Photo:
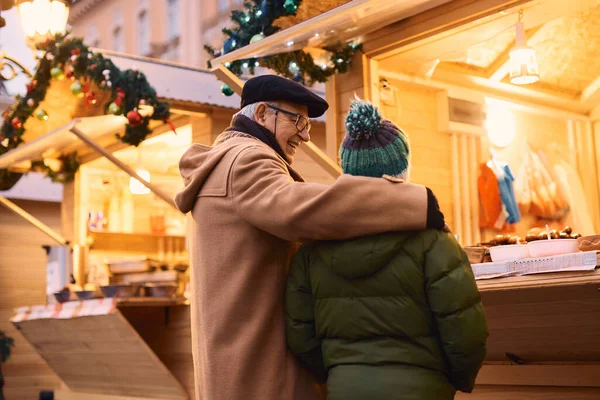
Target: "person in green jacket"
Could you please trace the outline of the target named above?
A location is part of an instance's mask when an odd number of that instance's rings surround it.
[[[286,290],[286,332],[289,349],[323,382],[327,382],[328,400],[440,400],[453,399],[456,391],[471,392],[485,356],[488,330],[479,292],[466,254],[451,233],[430,229],[417,232],[387,233],[341,241],[321,241],[304,244],[292,260]],[[344,173],[361,176],[382,177],[401,184],[407,179],[410,167],[410,149],[408,139],[404,132],[391,122],[382,118],[377,108],[368,103],[358,100],[353,102],[346,121],[347,135],[339,152]],[[393,209],[380,212],[394,213]]]

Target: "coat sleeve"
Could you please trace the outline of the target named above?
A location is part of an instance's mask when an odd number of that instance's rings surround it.
[[[398,183],[384,179],[380,179],[342,175],[331,185],[313,183],[293,182],[284,163],[270,151],[262,146],[253,146],[242,150],[233,163],[229,179],[234,204],[241,217],[258,228],[283,239],[300,241],[305,240],[343,239],[388,231],[411,230],[419,230],[426,227],[428,210],[428,195],[425,187],[408,183]]]
[[[314,306],[309,274],[309,260],[310,246],[302,246],[292,260],[286,288],[285,302],[286,316],[286,335],[288,347],[304,366],[314,373],[319,382],[327,382],[327,373],[322,356],[321,341],[316,332]]]
[[[447,233],[436,231],[431,233],[435,236],[432,245],[426,254],[425,263],[426,289],[431,310],[435,318],[440,337],[450,370],[450,379],[456,389],[465,392],[472,392],[476,377],[482,365],[486,352],[486,343],[488,332],[484,311],[480,296],[467,255],[453,237]]]

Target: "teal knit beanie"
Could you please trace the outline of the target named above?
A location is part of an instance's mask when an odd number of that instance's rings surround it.
[[[347,134],[340,148],[341,165],[344,173],[357,176],[378,177],[385,175],[397,176],[407,171],[409,166],[410,150],[408,138],[404,132],[391,121],[383,119],[378,109],[370,103],[356,99],[351,105],[349,113],[345,121]]]

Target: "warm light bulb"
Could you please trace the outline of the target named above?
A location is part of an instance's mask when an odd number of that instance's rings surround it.
[[[50,32],[54,35],[64,32],[68,21],[69,12],[68,8],[65,3],[58,1],[52,1],[51,8],[51,18],[49,22],[50,28]]]
[[[58,33],[64,33],[67,25],[69,10],[68,2],[57,0],[22,0],[17,2],[17,6],[24,31],[29,38],[35,43],[39,43]]]
[[[134,177],[131,176],[129,186],[130,192],[133,194],[149,194],[150,190]],[[150,182],[150,174],[148,170],[142,169],[136,169],[136,173],[143,179],[148,182]]]
[[[486,130],[492,144],[497,147],[506,147],[514,140],[516,133],[516,126],[514,116],[505,104],[491,100],[487,100],[487,109]]]
[[[532,47],[522,46],[524,47],[517,47],[510,51],[510,82],[516,84],[528,84],[533,83],[539,80],[539,71],[535,51]]]
[[[524,24],[519,20],[516,25],[516,37],[515,35],[516,45],[510,52],[510,82],[514,84],[528,84],[533,83],[539,80],[539,71],[536,57],[535,50],[527,45],[526,34]]]

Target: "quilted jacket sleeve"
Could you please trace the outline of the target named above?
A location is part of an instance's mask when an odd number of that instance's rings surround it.
[[[310,244],[301,247],[292,260],[289,276],[287,282],[285,301],[286,317],[286,332],[288,347],[304,366],[313,372],[319,382],[325,382],[327,378],[327,373],[322,356],[321,341],[316,333],[313,298],[310,284],[309,271],[309,264]]]
[[[455,239],[448,233],[430,231],[435,237],[429,250],[426,254],[425,263],[426,286],[429,303],[434,316],[448,362],[451,382],[457,390],[465,392],[472,392],[476,377],[485,357],[488,332],[484,311],[480,296],[469,261],[467,256]]]

